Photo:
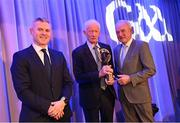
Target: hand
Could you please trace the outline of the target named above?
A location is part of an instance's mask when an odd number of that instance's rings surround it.
[[[114,75],[113,74],[109,74],[107,75],[108,77],[108,81],[105,77],[105,81],[107,85],[113,85],[115,81],[114,79]]]
[[[118,83],[121,85],[125,85],[129,83],[130,82],[130,78],[129,75],[118,75],[119,79],[118,78]]]
[[[66,105],[64,101],[60,100],[61,101],[56,101],[51,103],[51,107],[50,105],[48,112],[48,115],[55,118],[57,120],[63,117],[64,114],[64,110],[63,112],[65,105]]]
[[[112,70],[111,65],[104,65],[100,71],[99,72],[99,76],[100,78],[106,76],[104,75],[113,74],[113,68]]]

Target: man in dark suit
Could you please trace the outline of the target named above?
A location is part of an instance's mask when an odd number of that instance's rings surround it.
[[[68,101],[72,94],[72,80],[69,73],[64,56],[62,53],[49,48],[48,49],[48,44],[50,40],[51,36],[51,26],[49,22],[45,19],[37,18],[33,23],[30,29],[31,34],[33,38],[33,44],[29,47],[21,51],[15,53],[13,57],[13,62],[11,67],[11,71],[14,87],[18,97],[22,102],[22,106],[20,114],[20,118],[19,121],[34,122],[32,121],[39,122],[37,121],[46,122],[51,122],[55,121],[70,122],[70,118],[72,114]]]
[[[118,40],[121,42],[114,50],[115,68],[115,73],[117,74],[118,78],[119,87],[118,92],[125,118],[126,123],[127,122],[136,122],[140,121],[147,122],[152,122],[153,120],[153,116],[151,102],[151,96],[149,87],[148,82],[148,78],[154,75],[156,71],[152,56],[149,48],[148,43],[141,41],[132,39],[133,28],[129,22],[125,20],[120,20],[116,25],[116,32]]]
[[[113,62],[111,58],[109,64],[110,65],[106,65],[99,67],[98,58],[96,54],[95,48],[96,46],[98,50],[98,52],[100,48],[104,48],[108,50],[112,56],[112,54],[110,46],[102,43],[98,42],[98,38],[100,33],[100,24],[95,20],[88,20],[85,24],[85,28],[84,33],[87,38],[87,42],[84,44],[75,49],[72,54],[73,62],[73,69],[76,80],[78,82],[79,86],[80,105],[82,106],[85,117],[86,122],[99,122],[99,111],[100,113],[101,121],[104,122],[108,121],[111,122],[113,121],[113,115],[115,99],[116,95],[113,87],[114,79],[112,76],[108,79],[104,80],[105,76],[108,75],[112,75],[113,71],[112,66],[113,68]],[[105,86],[102,86],[103,81]]]

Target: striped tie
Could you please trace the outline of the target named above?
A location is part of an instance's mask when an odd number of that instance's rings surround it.
[[[93,47],[96,57],[96,61],[98,68],[99,72],[100,71],[102,67],[101,59],[100,56],[101,58],[100,53],[98,50],[99,47],[98,46],[94,46],[94,49]],[[102,90],[105,90],[107,86],[105,82],[105,78],[101,78],[100,82],[100,86]]]

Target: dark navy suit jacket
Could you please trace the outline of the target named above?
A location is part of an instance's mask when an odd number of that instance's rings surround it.
[[[101,95],[100,86],[100,81],[98,67],[88,46],[86,42],[85,44],[75,49],[72,54],[73,62],[73,70],[76,80],[79,84],[79,91],[80,105],[84,108],[96,108],[98,105],[99,107],[100,99],[100,93]],[[113,102],[116,96],[115,91],[113,86],[108,85],[107,89],[109,90],[109,94],[110,92],[109,98],[113,98],[112,99]],[[109,50],[112,56],[112,54],[110,46],[99,42],[99,44],[101,48],[105,48]],[[113,62],[111,58],[110,64],[113,68]]]
[[[13,62],[11,68],[12,77],[15,90],[19,99],[22,101],[22,107],[20,115],[20,121],[54,121],[48,115],[48,109],[52,101],[56,101],[61,99],[62,95],[63,96],[67,98],[70,98],[72,94],[72,80],[69,73],[66,63],[66,61],[62,53],[51,49],[48,49],[50,54],[52,69],[52,73],[51,80],[49,81],[44,70],[44,67],[38,55],[32,46],[29,47],[21,51],[15,53],[13,57]],[[65,114],[65,117],[71,115],[71,111],[69,105],[67,105],[64,110]]]

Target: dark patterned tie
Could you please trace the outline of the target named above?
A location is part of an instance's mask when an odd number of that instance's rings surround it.
[[[98,70],[101,70],[102,66],[100,56],[100,54],[98,50],[98,46],[94,46],[93,48],[95,53],[97,66],[98,66]]]
[[[101,60],[100,57],[100,52],[98,50],[98,46],[95,45],[93,48],[96,56],[96,61],[98,68],[98,70],[101,70],[102,66]],[[105,90],[107,86],[105,82],[105,78],[101,78],[100,84],[102,84],[100,86],[102,90]]]
[[[51,64],[49,58],[47,54],[46,49],[41,49],[41,50],[44,54],[44,65],[45,71],[47,74],[49,81],[51,78]]]

